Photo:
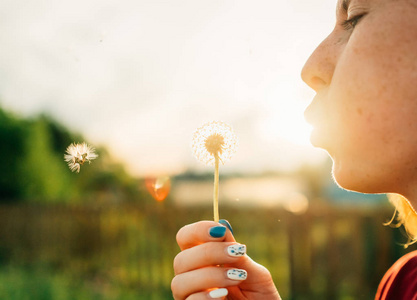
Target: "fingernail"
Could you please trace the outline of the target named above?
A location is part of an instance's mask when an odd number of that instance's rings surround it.
[[[239,269],[229,269],[227,272],[227,276],[229,279],[236,280],[243,280],[247,279],[247,272],[245,270]]]
[[[219,223],[226,226],[231,232],[233,234],[234,234],[231,224],[226,220],[225,219],[221,219],[220,221],[219,219]]]
[[[215,290],[214,290],[210,292],[209,291],[209,296],[212,298],[218,298],[223,297],[228,295],[228,290],[225,288],[220,288]]]
[[[239,257],[245,255],[246,253],[246,245],[239,244],[235,244],[227,247],[227,253],[231,256]]]
[[[226,227],[222,226],[217,226],[210,228],[209,235],[215,238],[219,238],[224,236],[226,231]]]

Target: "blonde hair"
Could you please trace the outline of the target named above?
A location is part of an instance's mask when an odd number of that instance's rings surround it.
[[[408,237],[408,242],[403,246],[406,248],[410,245],[417,242],[417,213],[411,204],[406,198],[401,195],[397,194],[387,194],[388,198],[390,202],[394,205],[395,209],[394,215],[390,221],[385,225],[393,225],[396,227],[404,226],[406,233]],[[395,216],[397,220],[397,224],[393,224]]]

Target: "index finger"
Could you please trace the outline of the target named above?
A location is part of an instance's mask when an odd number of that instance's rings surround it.
[[[233,235],[229,229],[225,226],[219,223],[212,221],[200,221],[195,223],[190,224],[183,227],[178,231],[176,238],[179,246],[181,250],[184,250],[206,242],[235,242]],[[223,232],[221,227],[225,227],[225,232],[223,236],[219,236],[219,234],[214,234],[212,233]],[[212,232],[210,235],[210,230]]]

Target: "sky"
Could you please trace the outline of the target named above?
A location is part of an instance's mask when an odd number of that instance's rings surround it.
[[[47,113],[71,130],[82,134],[91,144],[105,146],[116,159],[125,164],[129,171],[140,176],[168,174],[173,175],[189,170],[199,171],[208,169],[193,158],[190,145],[193,132],[204,123],[217,120],[231,124],[239,138],[239,147],[233,159],[222,167],[226,172],[241,172],[245,173],[292,169],[305,164],[320,164],[328,157],[323,151],[312,147],[309,142],[310,126],[304,121],[303,112],[315,93],[302,82],[300,74],[303,65],[316,46],[330,33],[334,24],[335,0],[238,0],[116,0],[1,0],[0,8],[0,106],[23,116]]]

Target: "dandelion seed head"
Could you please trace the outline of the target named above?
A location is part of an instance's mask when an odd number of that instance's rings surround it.
[[[215,157],[217,154],[222,164],[230,160],[236,151],[238,143],[237,138],[231,126],[223,122],[218,121],[214,121],[205,124],[199,128],[194,132],[191,145],[194,156],[201,162],[207,165],[214,165],[215,161]]]
[[[205,143],[205,147],[210,154],[212,155],[219,154],[219,155],[222,154],[224,145],[224,137],[221,135],[216,133],[212,135],[211,135],[206,139]]]
[[[73,172],[75,172],[79,173],[81,165],[78,163],[74,163],[76,162],[69,164],[70,170]]]
[[[79,144],[72,143],[71,145],[67,147],[66,152],[67,154],[64,155],[64,159],[68,164],[71,171],[79,173],[81,166],[86,162],[90,162],[99,156],[95,153],[95,148],[90,146],[85,143]]]

